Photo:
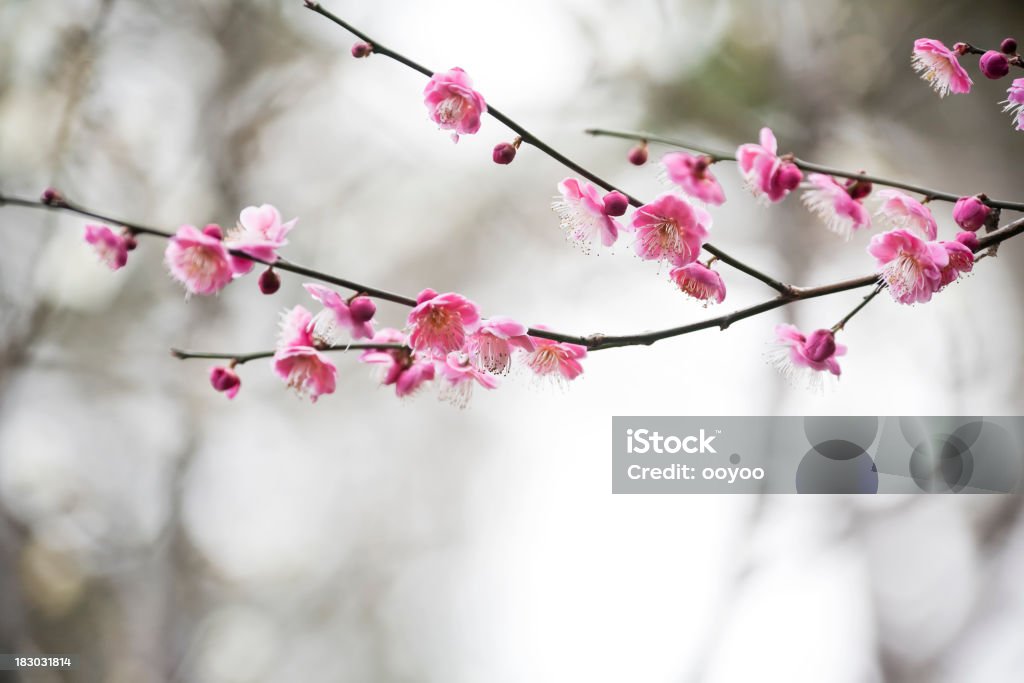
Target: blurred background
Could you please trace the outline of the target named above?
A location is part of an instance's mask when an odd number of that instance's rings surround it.
[[[6,206],[0,210],[0,652],[79,654],[78,670],[25,675],[29,681],[851,681],[1018,681],[1024,668],[1024,602],[1016,582],[1024,555],[1024,525],[1018,497],[611,496],[611,415],[1020,414],[1024,245],[1013,242],[927,306],[900,307],[883,295],[849,325],[840,386],[823,397],[784,383],[762,358],[776,323],[828,327],[858,302],[864,291],[805,302],[716,331],[591,355],[580,380],[564,390],[519,375],[458,411],[428,393],[401,402],[352,356],[339,356],[339,391],[313,406],[290,395],[262,361],[242,366],[242,393],[231,403],[209,389],[206,362],[172,360],[168,347],[247,352],[272,347],[279,310],[309,301],[294,276],[268,298],[247,278],[214,297],[190,299],[162,272],[163,243],[143,240],[124,271],[109,273],[82,243],[80,218]],[[548,204],[566,170],[526,146],[509,167],[491,163],[490,148],[514,135],[492,119],[456,145],[426,118],[421,76],[385,58],[351,59],[352,37],[294,1],[214,0],[0,0],[0,185],[5,193],[36,197],[47,184],[99,211],[173,229],[184,222],[232,224],[243,206],[270,202],[298,221],[286,257],[348,278],[413,295],[424,287],[464,292],[486,310],[573,333],[625,333],[680,324],[714,314],[682,296],[655,265],[634,259],[625,240],[612,253],[588,256],[566,244]],[[1015,3],[754,0],[433,2],[329,0],[327,7],[431,68],[464,67],[485,97],[545,140],[641,198],[663,191],[656,162],[637,168],[625,163],[629,142],[585,137],[585,127],[644,128],[729,149],[771,125],[785,153],[959,192],[1022,200],[1016,154],[1024,140],[997,104],[1009,83],[982,79],[971,59],[974,93],[940,100],[911,70],[910,49],[917,36],[992,46],[1024,24],[1024,9]],[[728,163],[716,169],[730,202],[714,211],[713,243],[796,284],[811,285],[870,272],[866,234],[843,244],[794,199],[759,209]],[[730,291],[723,312],[764,299],[772,292],[722,267]],[[935,205],[941,236],[954,233],[949,205]],[[379,320],[400,327],[405,311],[385,303]]]

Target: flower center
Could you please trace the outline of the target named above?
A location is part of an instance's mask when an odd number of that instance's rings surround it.
[[[436,109],[436,113],[440,122],[444,124],[449,124],[457,122],[461,119],[465,103],[464,99],[457,95],[452,95],[439,103]]]

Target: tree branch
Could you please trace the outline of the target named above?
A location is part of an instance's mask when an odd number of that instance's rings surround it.
[[[219,359],[231,361],[231,365],[240,365],[253,360],[274,357],[275,350],[262,351],[247,353],[236,353],[193,351],[171,348],[169,353],[174,357],[181,360],[198,359]],[[394,350],[409,349],[405,345],[394,343],[354,343],[346,345],[337,345],[320,348],[317,350],[327,352],[369,350]]]

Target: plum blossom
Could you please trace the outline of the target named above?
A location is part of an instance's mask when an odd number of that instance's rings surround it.
[[[530,338],[534,345],[534,350],[526,354],[525,363],[538,377],[551,378],[561,383],[570,381],[582,374],[583,370],[580,360],[586,357],[587,351],[585,346],[564,342],[559,342],[541,337],[531,336]],[[537,326],[538,329],[547,329],[543,326]]]
[[[229,249],[236,250],[258,259],[273,262],[277,257],[276,250],[287,244],[286,236],[295,226],[297,219],[284,222],[279,211],[273,205],[265,204],[258,207],[250,206],[241,211],[237,225],[224,237],[224,244]],[[233,257],[233,266],[237,274],[249,273],[254,265],[253,261],[238,257]]]
[[[664,193],[652,202],[641,207],[634,213],[632,225],[636,232],[635,252],[642,258],[648,260],[665,260],[676,266],[682,266],[695,261],[698,257],[703,244],[706,240],[711,222],[710,214],[702,208],[693,206],[683,199],[670,193]]]
[[[938,40],[922,38],[915,40],[912,56],[912,65],[940,96],[944,97],[949,93],[963,94],[970,92],[972,81],[957,59],[957,51],[951,50]]]
[[[791,161],[777,156],[777,141],[772,131],[765,126],[760,132],[760,144],[749,143],[738,146],[736,155],[739,166],[748,187],[758,199],[766,203],[780,201],[798,187],[803,177],[802,171]]]
[[[126,265],[129,252],[133,237],[125,233],[118,234],[105,225],[86,224],[84,231],[84,240],[93,247],[102,262],[112,270],[118,270]]]
[[[386,386],[394,386],[396,395],[401,398],[415,394],[424,384],[435,378],[435,364],[431,361],[418,358],[407,348],[399,349],[370,349],[363,352],[359,358],[361,362],[382,366],[381,383]],[[385,344],[406,344],[406,339],[404,333],[392,328],[383,328],[373,338],[371,342]]]
[[[559,194],[552,203],[552,209],[559,215],[561,228],[566,231],[568,237],[586,251],[598,241],[605,246],[611,246],[616,242],[621,225],[612,217],[619,208],[616,204],[618,197],[613,197],[607,204],[596,186],[590,183],[572,178],[566,178],[558,184]]]
[[[446,72],[433,74],[424,91],[424,101],[430,113],[430,117],[442,130],[452,130],[452,140],[458,142],[460,134],[475,134],[481,126],[481,118],[487,110],[484,98],[472,88],[472,82],[463,69],[456,67]]]
[[[333,362],[317,348],[311,332],[313,314],[300,304],[283,314],[277,346],[272,362],[273,371],[302,397],[308,397],[314,404],[321,395],[334,393],[336,376],[337,369]]]
[[[941,269],[939,289],[943,288],[955,281],[959,278],[961,273],[972,272],[975,259],[973,251],[969,247],[959,241],[943,241],[939,243],[946,251],[948,256],[948,263]]]
[[[694,298],[705,302],[705,306],[710,302],[722,303],[726,295],[726,290],[724,282],[719,274],[710,268],[698,262],[671,269],[669,274],[683,292]]]
[[[870,226],[871,220],[869,214],[860,201],[851,194],[852,189],[856,195],[856,188],[861,187],[856,183],[846,186],[839,184],[832,176],[814,173],[808,177],[811,187],[802,194],[802,201],[809,210],[823,220],[829,230],[848,240],[856,230]]]
[[[439,358],[463,348],[468,334],[476,331],[480,323],[480,313],[475,303],[456,293],[437,294],[431,290],[424,290],[417,299],[418,303],[409,314],[407,322],[410,330],[409,343],[415,352],[428,352]]]
[[[511,366],[512,354],[516,348],[529,352],[535,349],[533,340],[528,336],[528,327],[507,317],[493,316],[482,322],[478,330],[468,337],[467,347],[470,357],[479,369],[496,374],[507,374]]]
[[[1013,80],[1007,91],[1007,99],[999,103],[1004,105],[1003,111],[1009,113],[1015,117],[1015,129],[1019,131],[1024,130],[1024,78],[1018,78]]]
[[[885,189],[877,193],[878,198],[883,201],[875,214],[884,224],[892,228],[911,229],[916,229],[930,240],[935,240],[937,233],[937,223],[930,211],[925,205],[902,192],[894,189]]]
[[[460,351],[455,351],[448,354],[443,362],[439,363],[439,367],[442,377],[446,380],[440,391],[440,399],[448,401],[456,407],[463,408],[468,404],[474,385],[478,384],[487,389],[495,389],[498,385],[498,380],[491,375],[477,368],[468,354]]]
[[[776,341],[774,347],[768,354],[769,361],[789,380],[803,379],[814,387],[821,388],[824,378],[830,375],[838,378],[842,374],[837,358],[845,354],[847,350],[844,345],[836,343],[833,330],[818,329],[806,336],[798,328],[790,324],[780,324],[775,327]]]
[[[222,240],[222,231],[218,225],[208,225],[201,231],[191,225],[183,225],[170,239],[165,252],[165,263],[174,279],[183,284],[189,294],[207,295],[216,293],[230,283],[237,273],[234,267],[236,259],[232,259]]]
[[[670,152],[661,159],[665,169],[665,177],[680,187],[686,194],[710,205],[720,205],[724,203],[725,197],[722,188],[709,167],[713,159],[707,155],[695,156],[685,152]]]
[[[230,367],[216,366],[211,368],[209,377],[211,385],[216,391],[224,393],[228,399],[233,399],[239,391],[241,382],[239,376]]]
[[[894,299],[900,303],[907,304],[928,302],[934,293],[941,287],[942,271],[949,264],[949,253],[940,243],[926,242],[906,229],[898,229],[873,237],[867,251],[876,258],[881,269],[880,273]]]
[[[374,335],[372,319],[376,311],[376,306],[372,300],[364,296],[355,297],[350,301],[346,301],[339,293],[319,284],[307,283],[302,286],[310,295],[324,307],[311,321],[311,330],[315,338],[322,340],[329,344],[337,344],[341,342],[340,328],[343,328],[351,333],[352,339],[371,339]]]

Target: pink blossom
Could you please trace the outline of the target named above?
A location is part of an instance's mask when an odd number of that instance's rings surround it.
[[[211,385],[216,391],[224,393],[228,399],[233,399],[239,391],[241,382],[239,376],[231,368],[220,366],[211,368],[209,377]]]
[[[942,268],[939,289],[943,288],[958,279],[960,274],[972,271],[975,259],[973,251],[967,246],[959,241],[945,241],[938,243],[946,250],[948,257],[948,264]]]
[[[937,233],[937,224],[929,209],[920,202],[899,190],[891,189],[878,191],[877,196],[883,201],[876,213],[876,217],[880,218],[884,224],[892,228],[915,229],[923,234],[930,240],[935,240]]]
[[[430,113],[430,117],[441,129],[454,131],[451,138],[457,143],[461,134],[475,134],[481,126],[481,118],[487,110],[484,98],[472,88],[471,80],[461,68],[456,67],[445,73],[434,73],[424,90],[424,101]]]
[[[207,295],[216,293],[230,283],[236,273],[233,267],[234,262],[224,245],[220,228],[215,225],[209,225],[202,231],[191,225],[183,225],[170,240],[165,252],[165,262],[173,278],[182,283],[189,294]]]
[[[505,374],[510,370],[512,353],[517,348],[530,352],[534,350],[534,343],[527,333],[527,327],[507,317],[494,316],[482,321],[480,328],[469,337],[467,347],[471,358],[478,367],[486,371],[498,374]]]
[[[427,382],[435,378],[435,366],[431,360],[418,358],[407,348],[399,349],[371,349],[363,352],[360,358],[361,362],[384,366],[380,382],[386,386],[394,385],[397,397],[412,396]],[[399,331],[391,328],[384,328],[375,335],[372,342],[386,344],[406,343],[405,335]]]
[[[311,321],[313,336],[330,344],[339,344],[342,339],[339,329],[343,328],[349,332],[353,339],[371,339],[374,335],[374,328],[372,322],[375,306],[372,301],[365,297],[356,297],[351,302],[347,301],[338,293],[320,284],[307,283],[302,286],[310,295],[324,307]],[[370,304],[364,313],[360,300]]]
[[[321,395],[334,393],[337,369],[333,362],[317,348],[309,331],[313,315],[301,306],[296,306],[283,316],[277,349],[272,361],[272,366],[276,374],[301,396],[307,397],[314,403]]]
[[[669,274],[682,291],[694,298],[705,302],[705,305],[713,300],[717,303],[721,303],[727,294],[724,282],[717,272],[698,262],[690,264],[672,269]]]
[[[709,168],[711,157],[705,156],[695,156],[685,152],[673,152],[665,155],[662,160],[668,180],[678,185],[686,194],[710,205],[722,205],[725,200],[724,192],[714,175]]]
[[[788,193],[797,188],[802,180],[802,171],[791,161],[777,157],[777,141],[772,131],[765,126],[760,132],[760,144],[749,143],[741,145],[737,150],[737,160],[748,187],[761,201],[774,202],[781,201]]]
[[[224,240],[226,248],[236,250],[258,259],[272,263],[277,257],[276,250],[287,244],[286,236],[296,224],[297,218],[284,223],[280,213],[275,207],[265,203],[259,207],[249,206],[242,210],[236,227],[227,234]],[[253,261],[239,257],[233,257],[233,266],[237,274],[247,273],[255,266]]]
[[[802,200],[809,210],[824,221],[827,228],[845,239],[849,239],[856,230],[870,226],[870,215],[861,202],[851,196],[850,189],[860,187],[854,184],[847,187],[838,183],[832,176],[814,173],[807,177],[812,187],[803,193]]]
[[[409,343],[416,352],[430,352],[438,357],[442,357],[453,351],[460,350],[465,345],[467,334],[473,332],[479,327],[480,319],[479,310],[475,303],[456,293],[445,293],[426,298],[421,295],[418,299],[419,303],[410,313],[407,320],[410,330]]]
[[[899,229],[873,236],[867,251],[876,258],[881,270],[880,275],[887,284],[891,294],[896,301],[906,304],[929,301],[933,293],[941,287],[942,269],[948,265],[949,257],[947,250],[940,244],[933,242],[926,242],[906,229]]]
[[[535,374],[541,377],[549,377],[561,382],[573,380],[583,373],[583,369],[580,360],[586,357],[587,351],[585,346],[564,342],[559,342],[541,337],[531,336],[530,338],[534,345],[534,350],[526,354],[525,363]],[[540,329],[546,329],[542,326],[536,326]]]
[[[1001,102],[1004,106],[1003,111],[1011,113],[1015,118],[1015,126],[1016,130],[1020,131],[1024,130],[1024,78],[1018,78],[1013,80],[1007,91],[1007,99]]]
[[[818,373],[828,373],[836,377],[840,377],[841,371],[837,358],[846,354],[846,347],[835,342],[834,333],[827,329],[819,329],[806,336],[791,324],[780,324],[775,327],[776,347],[769,355],[769,360],[789,379],[800,377],[820,386],[823,377]]]
[[[972,81],[967,73],[959,63],[957,57],[957,53],[951,50],[938,40],[922,38],[915,41],[912,57],[913,68],[920,73],[923,79],[929,82],[934,90],[942,97],[950,92],[959,94],[968,93],[972,85]]]
[[[85,241],[93,247],[102,262],[112,270],[117,270],[125,266],[127,261],[129,248],[129,238],[125,233],[119,234],[104,225],[86,224],[84,235]]]
[[[556,197],[551,206],[559,216],[562,229],[566,231],[567,236],[587,252],[591,245],[599,241],[605,246],[612,246],[618,238],[620,224],[610,215],[600,191],[593,184],[566,177],[558,186],[561,197]],[[613,211],[618,208],[614,200],[609,202]]]
[[[632,225],[636,232],[635,251],[641,258],[649,260],[666,260],[675,266],[683,266],[696,260],[707,237],[712,218],[704,209],[693,206],[683,199],[667,192],[661,195],[652,202],[641,207],[634,213]]]
[[[467,353],[455,351],[448,354],[443,363],[439,364],[440,371],[447,383],[441,388],[440,399],[449,401],[457,407],[464,408],[470,399],[474,385],[478,384],[487,389],[495,389],[498,385],[498,379],[477,368]]]
[[[980,196],[966,196],[958,199],[954,205],[953,214],[954,221],[964,230],[974,232],[983,227],[991,212],[991,208],[984,203]]]

